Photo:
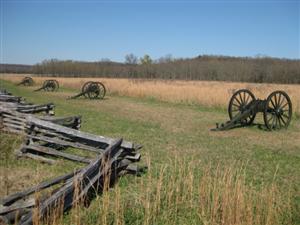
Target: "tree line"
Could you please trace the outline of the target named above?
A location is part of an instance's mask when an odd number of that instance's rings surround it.
[[[112,62],[108,59],[97,62],[87,62],[67,60],[59,60],[55,59],[47,60],[32,66],[31,72],[42,76],[87,77],[98,77],[146,79],[169,79],[192,80],[234,81],[239,82],[274,83],[283,83],[300,84],[300,60],[283,59],[267,57],[238,57],[216,56],[201,55],[195,58],[183,59],[175,59],[170,55],[154,60],[148,55],[138,59],[134,54],[129,54],[125,56],[125,63]]]
[[[33,68],[31,65],[14,64],[0,64],[0,73],[31,73]]]

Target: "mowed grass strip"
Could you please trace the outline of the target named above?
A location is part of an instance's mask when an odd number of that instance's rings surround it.
[[[300,149],[300,120],[294,117],[289,129],[272,132],[262,131],[258,126],[236,129],[224,132],[210,132],[217,122],[222,122],[229,119],[225,108],[208,108],[196,104],[192,105],[159,101],[155,99],[117,96],[108,94],[103,101],[91,101],[84,99],[66,100],[67,96],[77,93],[72,89],[63,89],[56,93],[32,92],[35,87],[17,87],[9,82],[1,81],[1,85],[18,96],[23,96],[30,102],[38,103],[55,102],[57,116],[76,115],[83,115],[82,130],[101,135],[113,137],[122,137],[126,140],[144,145],[141,164],[148,165],[148,173],[138,178],[130,176],[122,177],[114,189],[97,198],[88,209],[80,207],[73,210],[58,223],[87,224],[295,224],[299,223]],[[15,160],[13,156],[13,150],[21,141],[15,141],[13,135],[1,134],[1,149],[7,149],[1,152],[1,171],[5,171],[1,177],[1,195],[7,194],[30,185],[30,183],[12,186],[23,175],[34,184],[44,179],[65,173],[81,165],[61,160],[54,166],[44,165],[27,159]],[[257,123],[263,123],[262,118],[258,116]],[[17,177],[13,175],[17,171],[21,171]]]

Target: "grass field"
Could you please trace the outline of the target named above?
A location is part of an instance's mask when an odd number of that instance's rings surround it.
[[[103,82],[111,94],[115,94],[119,96],[126,96],[142,98],[152,98],[158,100],[176,103],[195,104],[211,107],[219,107],[226,108],[230,98],[235,90],[247,88],[252,91],[257,98],[264,99],[272,92],[276,90],[283,90],[288,93],[293,103],[293,109],[299,117],[300,113],[300,85],[272,84],[243,83],[229,82],[200,81],[158,80],[144,80],[101,78],[60,78],[56,78],[62,87],[65,87],[80,90],[84,82],[91,80]],[[26,74],[19,75],[11,74],[0,74],[0,78],[17,83],[21,81]],[[48,77],[34,77],[34,79],[38,85],[41,85],[44,80],[54,78]]]
[[[88,209],[79,206],[63,217],[58,216],[53,224],[250,224],[300,224],[300,119],[294,116],[289,129],[272,132],[264,131],[257,125],[251,127],[235,129],[225,132],[213,132],[209,129],[214,127],[216,122],[222,122],[228,119],[226,106],[233,89],[242,87],[251,88],[258,97],[266,97],[271,90],[281,89],[286,90],[291,96],[295,109],[299,113],[299,85],[263,85],[209,82],[187,82],[177,81],[173,83],[149,81],[140,82],[127,80],[101,79],[108,86],[109,92],[104,101],[89,101],[84,99],[66,100],[66,97],[77,93],[80,86],[87,79],[79,78],[73,79],[59,78],[62,87],[57,93],[31,92],[35,87],[17,87],[10,81],[17,82],[20,78],[13,76],[1,76],[9,81],[1,81],[1,85],[18,96],[23,96],[30,102],[38,103],[55,102],[57,116],[79,114],[83,116],[82,130],[101,135],[113,137],[122,137],[126,140],[144,145],[141,164],[149,167],[148,172],[141,177],[126,176],[121,178],[113,189],[96,198]],[[16,160],[13,156],[13,150],[20,144],[22,137],[1,133],[0,140],[1,157],[0,166],[0,196],[22,189],[30,185],[71,170],[80,165],[60,159],[57,165],[49,166],[29,160]],[[259,124],[264,124],[261,115],[255,120]],[[40,83],[42,79],[34,78]]]

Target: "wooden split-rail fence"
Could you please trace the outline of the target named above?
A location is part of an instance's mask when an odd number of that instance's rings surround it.
[[[7,196],[0,200],[0,222],[18,224],[33,224],[34,215],[38,215],[39,220],[47,219],[59,207],[66,211],[79,202],[87,204],[92,200],[95,195],[112,186],[119,176],[127,173],[139,175],[145,171],[145,167],[139,167],[134,163],[140,161],[141,156],[139,152],[142,146],[138,145],[119,139],[115,139],[80,131],[81,121],[81,116],[61,117],[54,117],[54,104],[37,105],[26,103],[22,98],[16,97],[7,92],[0,91],[0,130],[13,133],[24,135],[24,142],[15,152],[17,157],[25,157],[40,161],[44,163],[55,164],[56,162],[55,157],[87,164],[80,169],[74,171],[46,181],[22,191]],[[92,152],[91,156],[85,156],[72,154],[65,151],[69,147],[84,151]],[[37,200],[35,196],[36,191],[43,193]],[[50,195],[43,192],[50,189]],[[54,185],[59,187],[51,189]]]

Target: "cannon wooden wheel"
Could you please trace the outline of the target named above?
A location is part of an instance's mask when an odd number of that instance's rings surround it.
[[[89,81],[83,84],[85,85],[82,86],[82,90],[81,91],[83,94],[85,98],[89,98],[87,91],[88,86],[92,83],[93,83],[93,81]]]
[[[105,95],[106,91],[105,87],[104,86],[101,82],[93,82],[89,84],[87,88],[87,94],[90,99],[97,99],[95,98],[103,99]]]
[[[266,127],[270,130],[274,130],[283,128],[287,128],[289,126],[292,116],[292,104],[290,99],[288,95],[283,91],[273,91],[268,97],[265,104],[264,116],[264,120]]]
[[[38,91],[42,90],[51,92],[56,91],[59,89],[59,84],[57,80],[45,80],[41,88],[40,88],[34,91]]]
[[[59,82],[57,80],[53,80],[56,84],[56,90],[55,90],[56,92],[59,88]]]
[[[255,98],[254,94],[250,91],[246,89],[241,89],[234,93],[230,100],[228,107],[228,112],[230,120],[239,114],[241,114],[247,110],[248,110],[250,102],[255,101]],[[252,113],[254,114],[251,114],[246,118],[240,121],[241,124],[244,125],[248,125],[252,124],[255,118],[256,114],[257,113]]]
[[[99,82],[93,82],[97,84],[99,89],[99,93],[98,98],[103,99],[104,98],[106,93],[106,89],[103,83]]]

